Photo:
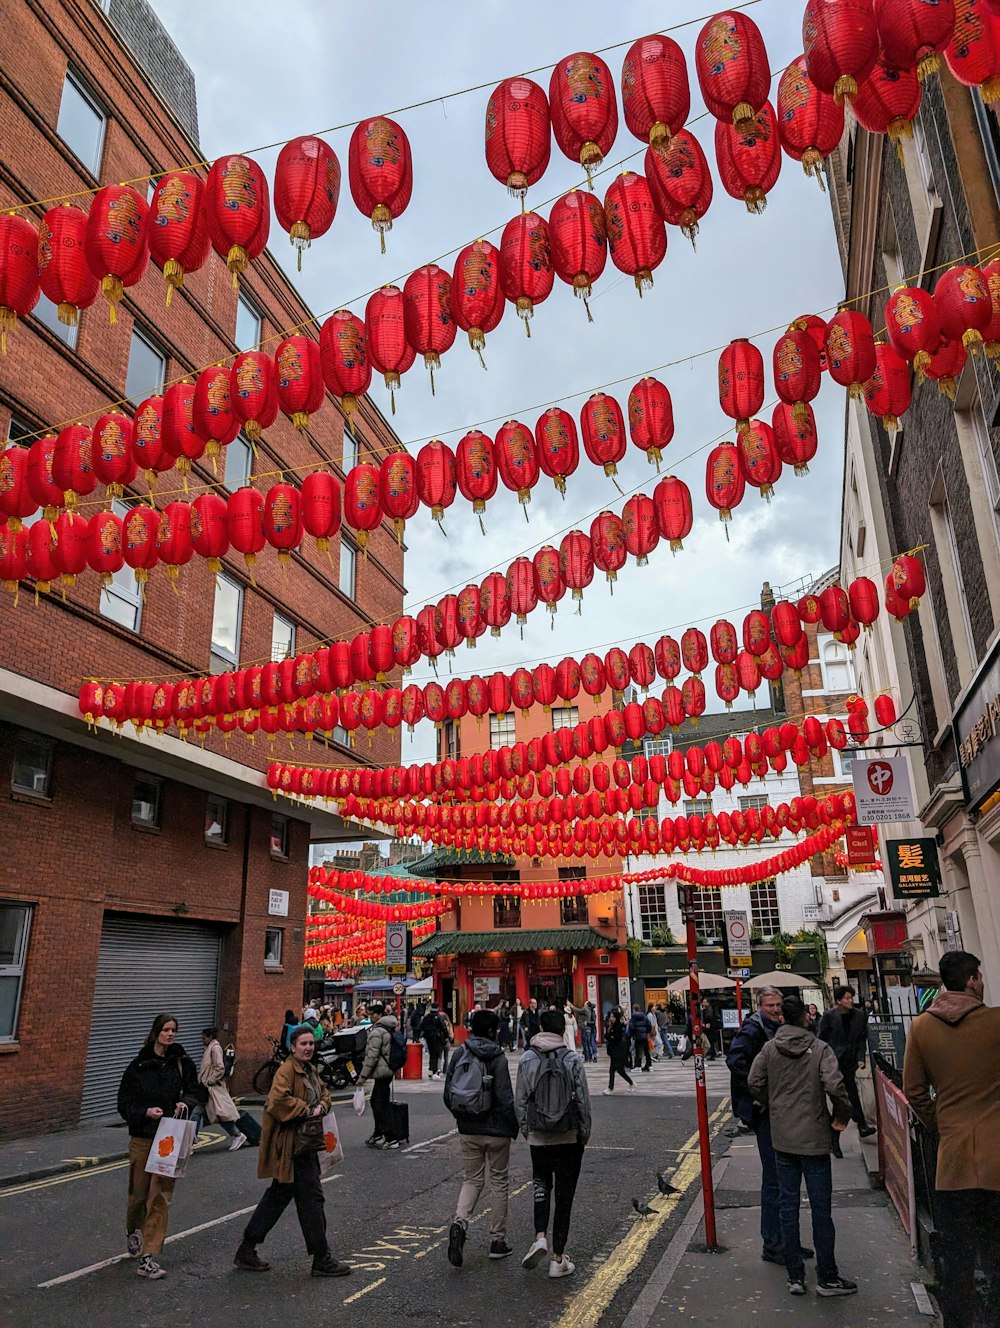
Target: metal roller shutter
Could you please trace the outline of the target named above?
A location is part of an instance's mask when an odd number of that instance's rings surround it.
[[[179,1022],[179,1039],[197,1065],[201,1054],[201,1029],[216,1022],[221,936],[219,929],[197,923],[106,914],[103,924],[81,1109],[81,1121],[115,1112],[119,1082],[125,1068],[141,1047],[156,1016],[163,1011],[173,1014]]]

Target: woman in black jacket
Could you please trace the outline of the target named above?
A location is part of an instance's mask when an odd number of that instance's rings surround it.
[[[166,1235],[168,1212],[175,1182],[174,1178],[147,1173],[145,1167],[160,1120],[165,1116],[187,1116],[200,1103],[196,1068],[176,1039],[178,1024],[173,1015],[158,1014],[145,1044],[124,1072],[119,1089],[117,1107],[129,1130],[129,1171],[126,1225],[128,1254],[139,1257],[138,1275],[153,1281],[166,1275],[154,1256],[161,1253]]]
[[[630,1091],[634,1091],[634,1084],[626,1069],[629,1044],[628,1027],[620,1007],[615,1007],[609,1012],[604,1029],[604,1041],[610,1060],[609,1084],[603,1095],[608,1095],[614,1092],[614,1084],[616,1073],[630,1085]]]

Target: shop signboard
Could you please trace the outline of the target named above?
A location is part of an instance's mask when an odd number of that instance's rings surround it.
[[[907,760],[905,756],[853,761],[851,769],[858,823],[870,825],[912,820],[916,813]]]
[[[885,860],[891,880],[893,896],[901,900],[914,900],[936,898],[940,895],[941,876],[936,838],[930,837],[915,837],[910,839],[887,839],[885,843]]]
[[[856,825],[847,827],[845,832],[848,858],[848,865],[854,867],[861,867],[870,866],[874,863],[876,855],[873,826],[869,825]]]
[[[966,800],[972,806],[979,807],[1000,784],[1000,642],[998,642],[967,695],[954,714],[953,724]]]

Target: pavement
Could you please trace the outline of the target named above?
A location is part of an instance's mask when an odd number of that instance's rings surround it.
[[[169,1276],[153,1284],[140,1281],[123,1251],[125,1132],[101,1127],[0,1144],[0,1239],[5,1269],[0,1291],[0,1322],[13,1328],[101,1328],[127,1323],[169,1328],[274,1322],[293,1311],[298,1325],[357,1325],[392,1319],[396,1328],[436,1323],[445,1328],[504,1328],[529,1322],[544,1328],[660,1328],[681,1323],[743,1325],[758,1316],[851,1328],[874,1323],[929,1325],[936,1321],[918,1312],[910,1284],[921,1278],[886,1194],[870,1189],[854,1128],[847,1131],[844,1162],[834,1162],[839,1264],[862,1288],[856,1297],[831,1301],[787,1296],[784,1270],[759,1261],[758,1163],[752,1138],[729,1138],[728,1075],[722,1063],[707,1066],[720,1253],[706,1254],[700,1207],[701,1180],[691,1063],[662,1062],[636,1080],[636,1092],[604,1097],[607,1061],[588,1068],[595,1124],[577,1192],[568,1252],[577,1265],[576,1276],[556,1281],[521,1269],[518,1258],[532,1237],[530,1161],[523,1142],[512,1146],[509,1232],[517,1256],[502,1262],[488,1261],[488,1193],[471,1226],[463,1269],[449,1267],[444,1250],[461,1172],[452,1119],[442,1107],[440,1082],[400,1082],[395,1095],[410,1106],[411,1141],[399,1152],[373,1153],[363,1147],[371,1117],[356,1118],[347,1100],[337,1104],[346,1161],[324,1184],[331,1247],[354,1268],[350,1277],[334,1282],[311,1279],[293,1209],[289,1209],[262,1251],[273,1266],[267,1275],[240,1274],[230,1265],[235,1243],[263,1188],[256,1178],[256,1153],[248,1147],[229,1155],[225,1136],[210,1128],[174,1198],[163,1262]],[[655,1171],[662,1169],[677,1193],[658,1194]],[[643,1218],[632,1210],[632,1197],[656,1210]],[[808,1207],[803,1203],[803,1238],[807,1239]]]

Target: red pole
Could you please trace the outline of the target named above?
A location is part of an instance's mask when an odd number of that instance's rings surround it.
[[[742,1027],[742,981],[738,978],[736,981],[736,993],[735,991],[737,1009],[738,1027]]]
[[[707,1087],[704,1051],[701,1044],[702,1028],[700,1010],[700,993],[696,928],[693,918],[689,915],[686,926],[687,957],[689,962],[691,1015],[697,1113],[701,1163],[706,1245],[709,1251],[718,1250],[712,1169],[711,1144],[707,1103]]]

